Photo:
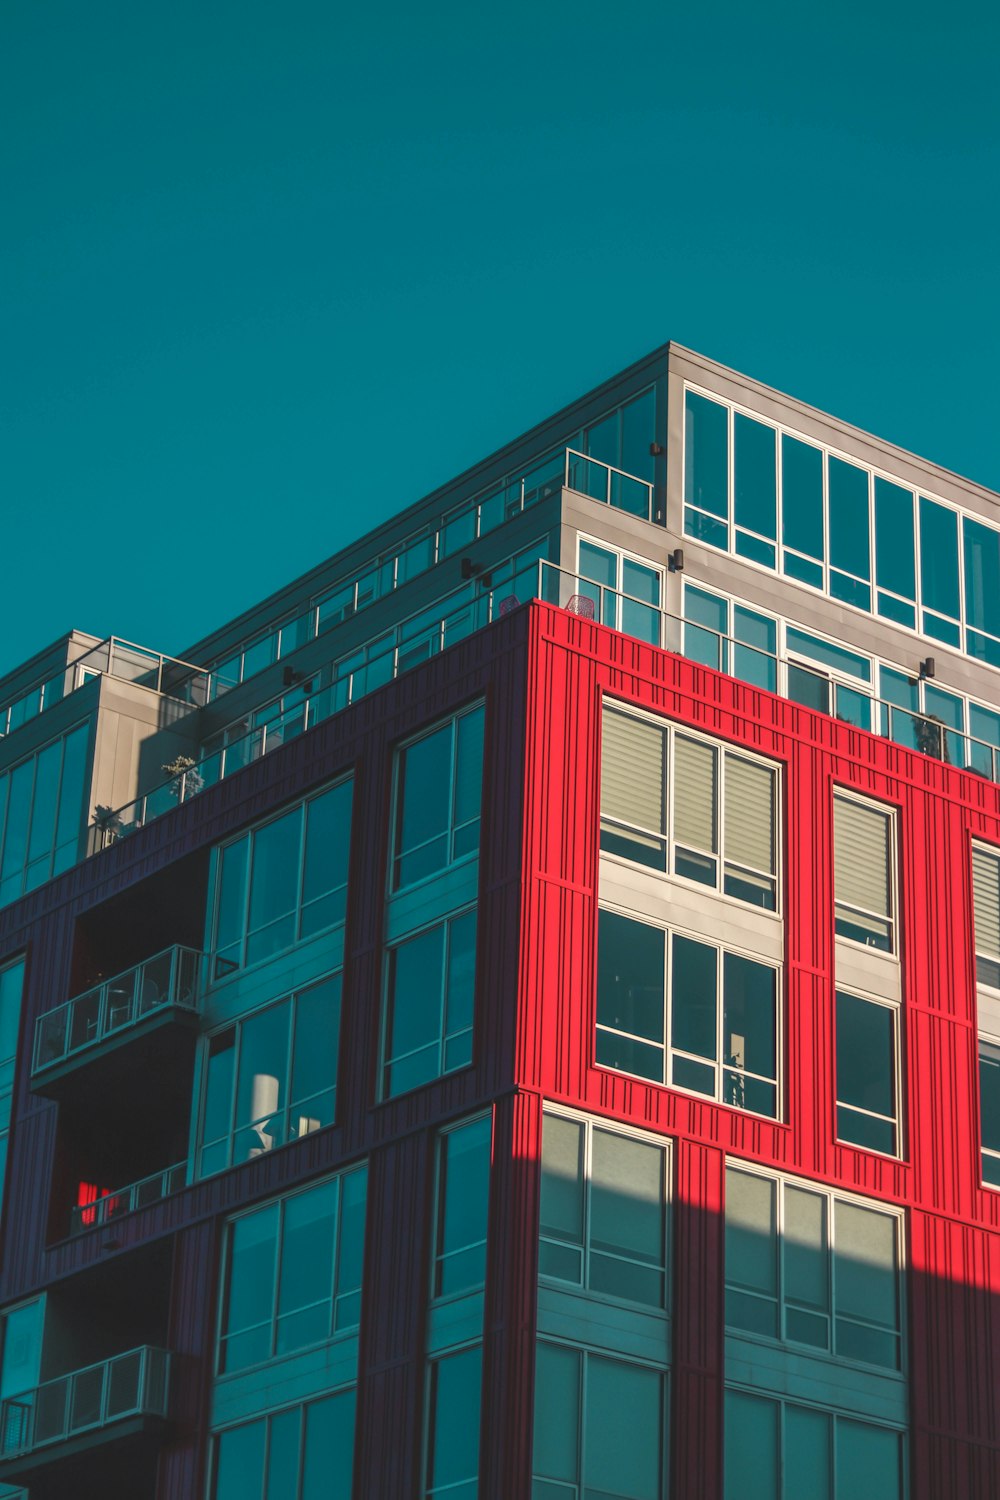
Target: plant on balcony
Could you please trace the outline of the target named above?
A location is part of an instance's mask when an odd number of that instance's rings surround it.
[[[950,764],[949,746],[945,732],[947,727],[944,721],[935,714],[916,719],[915,725],[917,748],[924,753],[939,759]]]
[[[197,763],[193,758],[186,755],[177,755],[173,760],[161,765],[161,770],[171,783],[173,792],[177,800],[181,799],[182,787],[185,799],[203,790],[204,779],[195,768]]]
[[[97,804],[94,809],[93,820],[96,827],[102,835],[117,835],[122,825],[122,820],[118,811],[109,806]]]

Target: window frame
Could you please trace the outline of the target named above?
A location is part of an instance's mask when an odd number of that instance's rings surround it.
[[[200,1181],[246,1164],[253,1156],[234,1162],[234,1146],[237,1135],[268,1118],[282,1116],[283,1138],[259,1154],[267,1154],[298,1143],[316,1132],[312,1131],[293,1137],[289,1134],[288,1123],[293,1106],[310,1103],[310,1099],[299,1101],[291,1098],[299,1022],[298,1007],[301,997],[337,978],[341,984],[340,1015],[338,1019],[335,1068],[331,1088],[333,1094],[331,1118],[328,1124],[317,1126],[317,1130],[333,1128],[337,1123],[340,1047],[343,1017],[343,966],[337,967],[281,995],[271,998],[215,1027],[203,1036],[196,1139],[193,1155],[194,1180]],[[238,1122],[236,1118],[244,1028],[249,1022],[284,1005],[289,1005],[287,1056],[282,1080],[284,1101],[272,1115],[257,1121]],[[229,1125],[226,1134],[206,1141],[204,1135],[208,1103],[209,1067],[212,1045],[232,1032],[233,1064],[228,1113]],[[209,1146],[225,1144],[226,1163],[208,1172],[201,1170],[201,1156]]]
[[[776,1337],[728,1324],[723,1301],[724,1336],[754,1341],[846,1365],[857,1367],[908,1382],[907,1259],[906,1208],[884,1200],[875,1200],[818,1180],[805,1179],[768,1169],[756,1161],[726,1155],[723,1174],[732,1169],[776,1186],[774,1239],[777,1291],[774,1300],[742,1287],[735,1287],[742,1295],[776,1303],[780,1334]],[[894,1222],[896,1265],[898,1330],[897,1335],[898,1358],[895,1366],[874,1363],[836,1352],[836,1203],[881,1215]],[[829,1330],[828,1349],[789,1337],[786,1331],[784,1204],[786,1187],[825,1199],[827,1314]],[[723,1299],[729,1285],[723,1265]],[[863,1319],[852,1317],[847,1320],[867,1327]],[[769,1394],[769,1388],[760,1387],[761,1394]],[[725,1206],[722,1215],[725,1235]]]
[[[458,868],[481,858],[484,824],[484,810],[487,775],[487,708],[485,696],[480,696],[398,741],[392,748],[392,787],[389,828],[390,833],[386,875],[387,898],[390,902]],[[404,754],[412,747],[440,732],[446,726],[451,728],[449,771],[449,811],[447,828],[448,858],[441,866],[428,874],[403,883],[399,880],[401,821],[403,808]],[[458,791],[458,771],[459,720],[481,711],[483,715],[483,747],[479,803],[476,819],[460,824],[456,823],[456,803]],[[476,821],[480,824],[476,847],[457,856],[454,852],[456,834]],[[439,834],[405,851],[409,855],[433,843]]]
[[[636,1310],[641,1309],[643,1314],[672,1320],[672,1220],[674,1169],[673,1139],[637,1129],[617,1120],[594,1116],[546,1101],[542,1113],[542,1153],[544,1149],[544,1122],[548,1115],[583,1127],[582,1189],[583,1193],[583,1227],[580,1254],[581,1277],[578,1283],[544,1272],[541,1267],[541,1246],[544,1241],[565,1247],[568,1242],[551,1239],[544,1234],[540,1217],[538,1236],[539,1253],[538,1282],[560,1292]],[[662,1165],[661,1223],[664,1248],[664,1264],[654,1269],[663,1274],[664,1298],[660,1305],[594,1290],[590,1283],[594,1135],[596,1131],[630,1140],[660,1152]],[[539,1154],[539,1201],[540,1205],[544,1154]],[[632,1264],[645,1265],[615,1252],[611,1257]]]
[[[433,1306],[483,1293],[488,1272],[489,1228],[490,1215],[489,1202],[491,1192],[495,1135],[495,1122],[492,1109],[486,1109],[450,1122],[439,1129],[434,1139],[434,1180],[431,1254],[429,1258],[429,1276],[428,1305]],[[485,1231],[482,1239],[461,1246],[456,1250],[447,1251],[441,1249],[444,1239],[444,1218],[448,1188],[445,1164],[445,1149],[448,1138],[462,1130],[484,1122],[488,1123],[489,1137],[486,1194],[487,1198]],[[447,1292],[437,1290],[440,1267],[445,1260],[483,1246],[483,1281]]]
[[[855,949],[899,961],[901,954],[901,914],[899,908],[899,861],[900,851],[898,806],[869,796],[848,785],[835,782],[832,788],[830,832],[833,870],[833,921],[835,941],[847,942]],[[885,818],[887,825],[887,845],[886,850],[889,904],[890,910],[886,913],[874,912],[841,900],[837,893],[836,862],[836,823],[835,804],[839,801],[856,804]],[[883,949],[872,943],[865,943],[837,930],[837,907],[886,923],[889,928],[889,946]]]
[[[479,911],[478,897],[397,934],[382,944],[381,1015],[379,1048],[377,1097],[380,1102],[387,1103],[475,1065],[476,1027],[475,1008],[480,950]],[[397,1091],[390,1090],[387,1073],[391,1066],[426,1049],[430,1042],[405,1054],[389,1056],[391,1025],[394,1015],[395,955],[400,948],[413,940],[432,932],[438,928],[445,928],[439,997],[438,1070],[422,1082]],[[472,988],[473,992],[471,1025],[451,1034],[446,1030],[449,995],[448,981],[452,950],[452,925],[470,915],[475,915],[475,927]],[[470,1058],[450,1068],[444,1068],[446,1045],[467,1032],[470,1036]]]
[[[904,1128],[905,1120],[904,1102],[902,1004],[898,1001],[885,996],[863,991],[850,984],[834,983],[834,1077],[833,1081],[834,1139],[839,1146],[870,1153],[887,1160],[905,1160]],[[840,1102],[836,1038],[838,997],[842,994],[860,1002],[886,1010],[892,1018],[892,1081],[895,1115],[892,1120],[895,1142],[894,1150],[889,1152],[846,1139],[839,1134],[838,1110],[844,1109],[852,1114],[878,1121],[888,1122],[890,1117],[856,1106]]]
[[[675,925],[667,926],[638,911],[602,900],[598,905],[598,924],[601,912],[623,917],[659,932],[664,940],[664,1042],[660,1045],[637,1035],[599,1024],[596,993],[600,970],[595,962],[595,993],[592,1066],[617,1076],[631,1077],[651,1086],[671,1089],[688,1097],[777,1125],[784,1123],[785,1086],[784,1045],[784,1008],[785,1004],[784,965],[762,958],[759,953],[724,942],[706,939],[705,934]],[[774,973],[775,1078],[771,1079],[726,1064],[723,1055],[725,1013],[724,961],[727,954],[749,961]],[[674,1048],[672,1040],[673,937],[686,939],[716,952],[716,1059],[710,1060]],[[600,1030],[632,1039],[662,1051],[665,1077],[658,1080],[598,1061],[596,1054],[596,1038]],[[727,1070],[775,1087],[775,1115],[766,1115],[722,1098],[723,1083]],[[673,1081],[672,1061],[675,1051],[682,1057],[712,1068],[715,1074],[716,1093],[709,1095]]]
[[[784,839],[785,819],[783,762],[771,759],[737,743],[705,734],[696,727],[651,712],[605,692],[601,698],[600,731],[601,752],[598,773],[598,829],[599,857],[619,860],[629,867],[639,867],[646,873],[681,882],[689,890],[713,894],[766,917],[781,920],[784,906]],[[602,788],[604,769],[604,714],[613,714],[647,724],[661,733],[666,770],[662,788],[664,829],[655,830],[624,822],[604,814]],[[717,847],[714,852],[689,850],[715,861],[714,883],[698,880],[677,870],[677,849],[688,850],[687,845],[679,844],[675,831],[677,757],[675,749],[677,737],[707,746],[714,753],[715,777],[713,814]],[[771,774],[772,782],[770,837],[773,851],[773,871],[757,870],[727,858],[727,827],[725,783],[727,758],[742,760]],[[630,831],[641,834],[646,840],[657,840],[663,850],[664,870],[600,845],[605,822],[615,826],[607,831],[613,836],[627,838]],[[735,874],[747,873],[773,886],[774,906],[749,901],[726,890],[726,877],[731,868]]]
[[[981,956],[1000,969],[1000,954],[993,954],[987,948],[980,949],[976,925],[975,873],[974,858],[976,854],[989,858],[997,865],[1000,879],[1000,848],[975,837],[970,842],[969,868],[971,893],[973,975],[976,1011],[976,1054],[975,1087],[977,1112],[976,1122],[979,1150],[979,1186],[990,1192],[1000,1192],[1000,1150],[984,1145],[984,1118],[983,1059],[984,1048],[997,1051],[997,1059],[989,1059],[1000,1068],[1000,983],[995,985],[980,977],[979,962]],[[986,1177],[985,1167],[987,1159],[995,1163],[996,1181],[991,1181]],[[992,1014],[987,1018],[983,1015],[987,1003]]]
[[[333,1172],[312,1180],[290,1191],[265,1198],[226,1218],[220,1267],[214,1346],[213,1373],[216,1382],[241,1380],[253,1372],[263,1370],[281,1361],[297,1357],[312,1349],[321,1348],[359,1336],[364,1309],[364,1288],[363,1265],[368,1236],[368,1190],[369,1160],[362,1158]],[[287,1203],[332,1183],[337,1185],[335,1248],[330,1267],[329,1334],[285,1351],[277,1350],[281,1279],[285,1248],[285,1213]],[[269,1327],[269,1353],[264,1357],[233,1368],[226,1368],[225,1352],[230,1335],[225,1332],[231,1297],[232,1257],[235,1227],[240,1222],[273,1208],[278,1208],[278,1227],[268,1315],[247,1329],[235,1330],[240,1333]],[[341,1291],[341,1256],[343,1241],[343,1184],[348,1177],[360,1174],[365,1178],[365,1213],[361,1247],[362,1276],[357,1292],[359,1303],[357,1322],[339,1330],[336,1325],[337,1304],[341,1297],[354,1295],[354,1288],[346,1293]]]
[[[355,815],[354,802],[355,778],[353,769],[328,781],[308,794],[280,808],[215,845],[213,849],[212,888],[208,907],[209,917],[206,947],[207,985],[212,988],[267,963],[301,943],[310,941],[321,932],[327,932],[346,926]],[[291,941],[247,963],[247,948],[251,934],[249,925],[254,863],[254,844],[259,833],[297,811],[300,815],[295,904],[288,915],[293,915],[295,936]],[[344,882],[324,893],[317,901],[343,888],[345,910],[343,916],[307,935],[302,936],[303,900],[306,865],[309,806],[327,794],[346,785],[350,785],[350,824],[346,849]],[[245,840],[247,844],[246,866],[243,875],[242,911],[239,940],[239,961],[220,960],[218,937],[225,853]],[[232,965],[220,971],[219,962]]]

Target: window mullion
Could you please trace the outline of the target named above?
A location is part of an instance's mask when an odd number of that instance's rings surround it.
[[[278,1323],[279,1297],[284,1251],[284,1227],[286,1200],[281,1200],[279,1207],[274,1275],[273,1279],[270,1327],[270,1349],[269,1358],[274,1358],[276,1351]]]

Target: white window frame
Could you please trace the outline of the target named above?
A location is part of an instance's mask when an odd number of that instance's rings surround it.
[[[581,1280],[577,1283],[547,1275],[539,1268],[538,1281],[561,1291],[570,1291],[587,1298],[629,1307],[642,1307],[645,1313],[671,1319],[673,1282],[672,1273],[672,1225],[674,1153],[672,1139],[634,1128],[614,1119],[607,1119],[546,1102],[542,1114],[543,1133],[545,1116],[557,1117],[584,1127],[584,1147],[582,1169],[584,1201],[584,1226],[581,1250]],[[614,1135],[660,1150],[663,1161],[663,1196],[661,1201],[664,1241],[664,1304],[658,1309],[647,1303],[639,1303],[590,1289],[589,1264],[591,1248],[591,1194],[593,1155],[593,1139],[595,1130]],[[539,1223],[539,1243],[545,1239]],[[539,1168],[544,1158],[540,1152]],[[628,1256],[615,1257],[628,1261]],[[549,1241],[558,1245],[566,1242]]]
[[[645,608],[654,609],[661,615],[661,636],[662,632],[662,616],[665,609],[665,569],[653,560],[629,549],[617,546],[602,538],[578,531],[576,541],[576,577],[582,583],[588,583],[599,590],[602,599],[608,586],[596,583],[583,575],[580,563],[580,549],[582,543],[586,543],[615,558],[615,582],[610,589],[616,597],[614,629],[621,629],[621,613],[618,598],[623,597],[632,600],[634,596],[626,594],[623,587],[623,574],[625,561],[634,563],[656,575],[658,582],[659,602],[654,606],[643,600],[634,600]],[[598,606],[597,615],[599,624],[601,612]]]
[[[852,984],[836,982],[834,988],[834,1137],[838,1144],[853,1150],[863,1151],[890,1160],[905,1160],[904,1126],[905,1120],[903,1064],[902,1054],[904,1038],[902,1022],[903,1014],[900,1002],[862,989]],[[875,1148],[841,1138],[838,1131],[837,1112],[841,1107],[852,1113],[885,1123],[890,1118],[855,1105],[842,1104],[839,1098],[839,1081],[836,1076],[836,1014],[837,996],[841,993],[890,1012],[893,1020],[893,1048],[892,1071],[895,1106],[895,1151],[883,1152]]]
[[[854,787],[835,782],[832,789],[830,824],[833,859],[834,933],[836,942],[844,942],[863,952],[873,952],[884,958],[892,956],[898,963],[900,955],[899,864],[899,808],[894,804],[882,801],[859,792]],[[834,805],[837,799],[858,804],[884,816],[887,821],[887,856],[890,911],[886,913],[870,912],[840,900],[836,890],[836,859]],[[890,929],[889,947],[884,949],[837,932],[836,927],[838,905],[887,923]]]
[[[600,1026],[595,1005],[593,1066],[614,1076],[632,1077],[649,1086],[668,1088],[693,1099],[776,1124],[784,1120],[784,1013],[785,1001],[784,966],[729,941],[722,942],[706,937],[704,933],[674,925],[667,926],[631,908],[601,900],[599,910],[618,915],[658,931],[664,937],[664,1041],[662,1045],[614,1028]],[[730,1071],[738,1072],[775,1089],[775,1115],[764,1115],[721,1097],[726,1066],[723,1056],[724,1022],[724,957],[728,953],[773,971],[775,978],[775,1049],[776,1077],[771,1079],[730,1066]],[[691,940],[716,952],[716,1059],[712,1061],[675,1049],[672,1040],[673,940],[675,936]],[[596,1061],[596,1037],[599,1030],[630,1039],[663,1052],[664,1076],[659,1081]],[[671,1061],[675,1053],[682,1058],[713,1069],[715,1074],[715,1093],[710,1095],[673,1082]]]
[[[638,867],[648,874],[680,882],[688,889],[702,893],[711,893],[767,918],[781,918],[783,911],[784,796],[783,763],[766,757],[738,743],[707,735],[697,728],[653,713],[627,701],[606,694],[602,697],[600,721],[602,741],[604,712],[612,712],[646,722],[664,735],[666,746],[666,781],[663,790],[666,831],[641,828],[637,825],[618,824],[625,834],[630,827],[663,843],[665,854],[666,870],[658,870],[613,851],[601,850],[600,858],[620,861],[627,867]],[[675,808],[677,803],[675,742],[678,735],[705,745],[716,754],[715,817],[718,849],[710,856],[716,863],[715,884],[702,882],[679,873],[676,868]],[[727,756],[733,756],[760,767],[773,775],[773,810],[771,834],[775,867],[773,871],[755,871],[727,859],[725,849],[725,765]],[[728,864],[773,882],[775,901],[774,907],[765,907],[726,892],[725,879]],[[603,809],[599,806],[599,826],[604,820]],[[705,854],[709,851],[690,851]]]
[[[906,1281],[907,1273],[906,1253],[907,1245],[905,1210],[894,1203],[870,1198],[823,1182],[767,1169],[757,1162],[726,1155],[724,1168],[736,1170],[777,1185],[775,1227],[778,1275],[777,1301],[780,1333],[776,1338],[730,1326],[723,1321],[726,1335],[786,1347],[792,1352],[806,1352],[841,1364],[854,1365],[904,1380],[908,1380],[908,1346]],[[835,1213],[832,1207],[838,1201],[895,1220],[898,1284],[899,1360],[896,1368],[858,1360],[835,1352],[836,1292],[835,1261]],[[790,1338],[785,1333],[784,1255],[784,1192],[785,1186],[822,1197],[827,1201],[826,1217],[827,1239],[830,1338],[828,1351]],[[738,1288],[747,1296],[761,1295]],[[723,1267],[723,1288],[728,1287]],[[759,1393],[768,1394],[767,1388],[761,1387]],[[725,1226],[725,1212],[723,1208],[723,1230]]]

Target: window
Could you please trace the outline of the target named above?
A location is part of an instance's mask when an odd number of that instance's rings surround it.
[[[548,1112],[544,1116],[540,1220],[539,1276],[604,1296],[664,1309],[667,1297],[667,1149],[659,1143],[600,1127],[592,1122]]]
[[[772,692],[778,691],[778,621],[727,598],[685,582],[683,601],[684,614],[683,652],[689,658],[719,671],[730,672],[741,680]]]
[[[253,1013],[209,1037],[207,1044],[198,1175],[206,1176],[300,1138],[334,1122],[341,1004],[341,975],[335,974],[319,983]]]
[[[471,1064],[475,977],[476,913],[473,909],[422,931],[388,949],[385,1058],[383,1068],[383,1090],[388,1098]]]
[[[362,1166],[235,1218],[230,1224],[223,1284],[223,1308],[219,1347],[219,1373],[233,1373],[358,1330],[360,1319],[361,1290],[367,1172]]]
[[[896,948],[893,889],[893,814],[875,805],[837,792],[834,797],[835,927],[837,935],[879,950],[891,952]]]
[[[661,642],[661,622],[662,570],[643,559],[581,537],[578,546],[579,592],[594,601],[596,617],[603,623],[655,645]]]
[[[604,909],[599,912],[596,1063],[698,1093],[736,1107],[774,1118],[778,1111],[778,976],[775,967]]]
[[[662,1500],[666,1473],[665,1434],[665,1373],[640,1363],[539,1340],[536,1355],[532,1500],[589,1500],[607,1496],[610,1500]]]
[[[213,975],[217,979],[262,960],[345,919],[353,782],[346,779],[222,846],[218,854],[213,928],[210,947],[214,955]]]
[[[453,1296],[481,1288],[485,1282],[488,1208],[492,1138],[492,1118],[486,1115],[441,1132],[438,1142],[436,1235],[432,1294],[434,1298]]]
[[[482,792],[483,743],[485,708],[479,703],[402,747],[398,753],[392,887],[395,891],[435,874],[479,851]]]
[[[606,704],[602,716],[601,849],[665,872],[668,867],[668,826],[672,832],[669,855],[672,873],[769,911],[777,906],[776,769],[768,764],[690,734],[675,726],[626,713]]]
[[[459,713],[401,747],[396,762],[394,830],[386,926],[381,1075],[381,1097],[393,1097],[472,1063],[480,825],[481,818],[484,705],[480,703]]]
[[[352,1487],[355,1411],[355,1391],[348,1389],[220,1432],[215,1439],[215,1473],[211,1500],[350,1500]]]
[[[79,845],[84,816],[85,781],[90,737],[89,723],[84,723],[0,777],[0,906],[6,905],[75,864],[79,856]]]
[[[1000,854],[982,846],[972,845],[972,869],[974,908],[974,934],[977,986],[977,1006],[982,1180],[988,1185],[1000,1188]]]
[[[22,957],[0,968],[0,1209],[2,1205],[5,1180],[14,1077],[14,1063],[19,1032],[25,963]]]
[[[838,991],[836,998],[837,1135],[840,1140],[890,1155],[898,1155],[898,1011],[896,1006]]]
[[[478,1489],[482,1368],[482,1347],[478,1344],[430,1361],[428,1367],[428,1408],[424,1495],[428,1497],[445,1497],[449,1500],[476,1500]]]
[[[810,1185],[799,1185],[730,1165],[725,1177],[726,1328],[894,1371],[902,1370],[901,1325],[900,1216]]]
[[[898,1429],[739,1390],[727,1389],[725,1399],[725,1500],[855,1500],[860,1495],[869,1500],[902,1500],[902,1434]]]

